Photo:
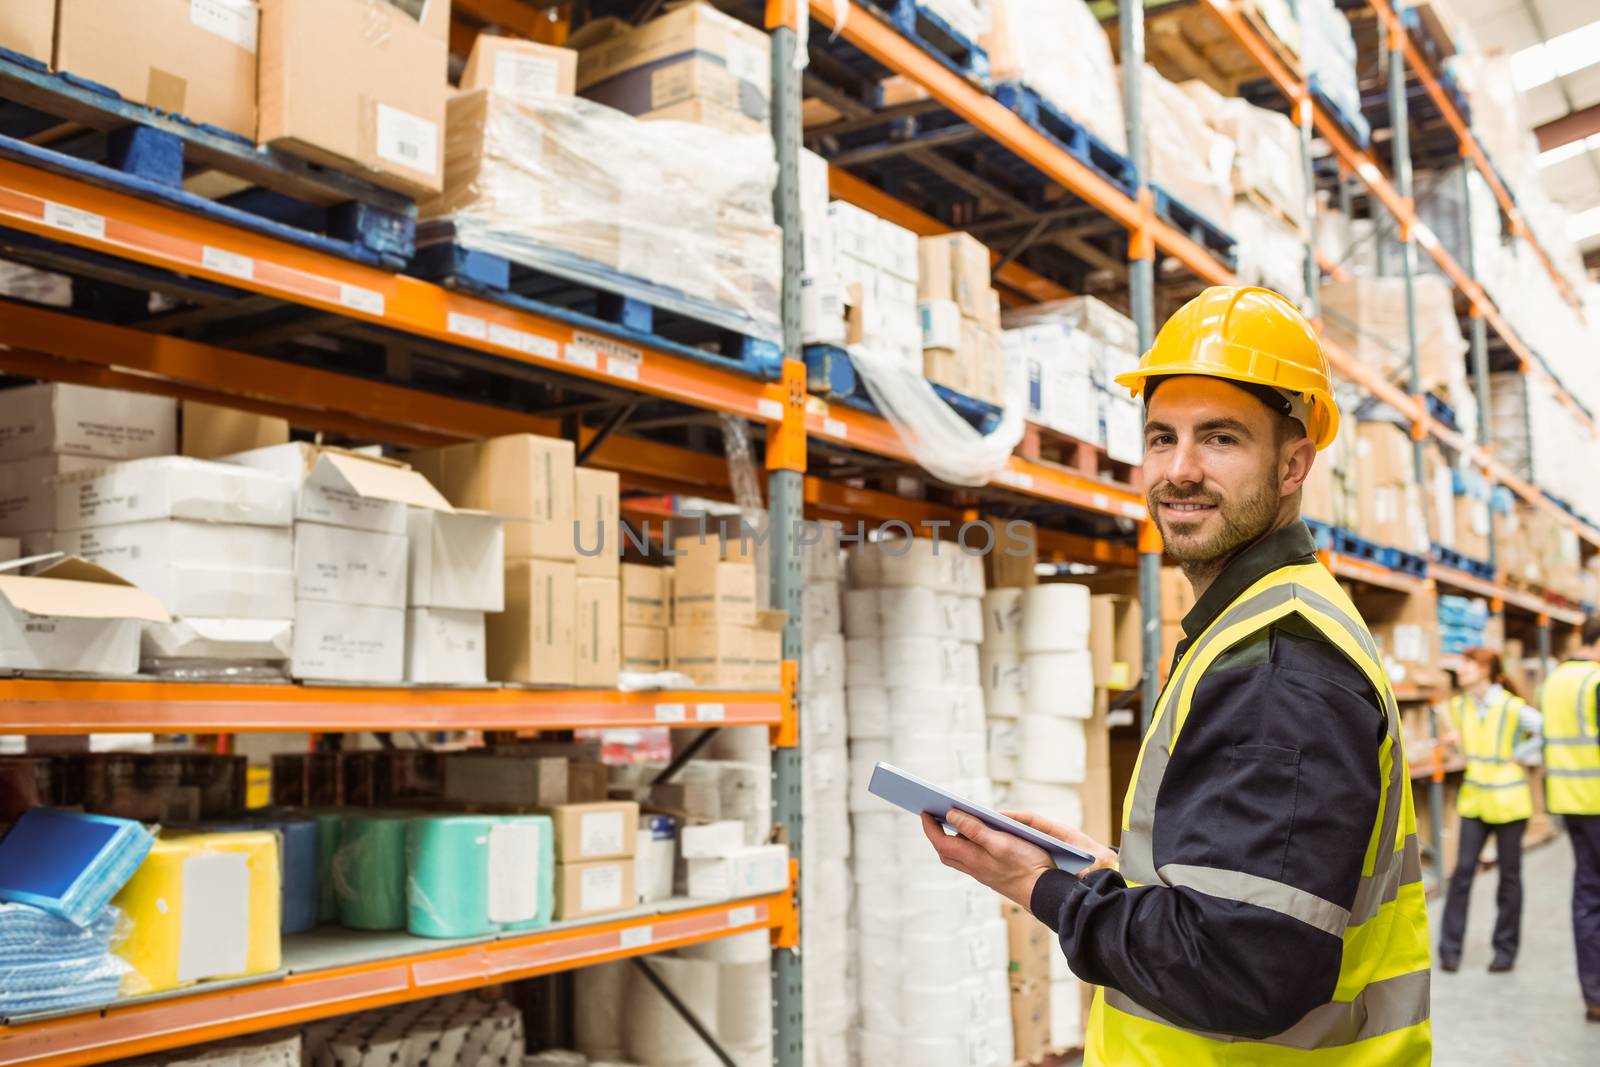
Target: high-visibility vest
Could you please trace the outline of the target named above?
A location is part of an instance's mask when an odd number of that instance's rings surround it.
[[[1186,650],[1161,694],[1135,766],[1132,785],[1125,800],[1119,868],[1128,885],[1160,883],[1271,909],[1343,938],[1341,968],[1332,1000],[1309,1011],[1292,1028],[1272,1037],[1257,1039],[1188,1030],[1169,1021],[1117,990],[1097,989],[1086,1032],[1085,1067],[1169,1067],[1173,1065],[1392,1067],[1423,1067],[1432,1060],[1429,1009],[1429,934],[1409,776],[1402,748],[1398,708],[1374,641],[1352,603],[1321,564],[1303,564],[1277,569],[1242,592]],[[1376,768],[1381,788],[1379,810],[1364,854],[1360,884],[1350,911],[1293,886],[1226,868],[1179,865],[1154,866],[1153,851],[1158,791],[1201,679],[1220,655],[1249,636],[1292,613],[1310,623],[1364,673],[1381,700],[1387,719],[1387,735],[1380,746]],[[1163,817],[1203,822],[1206,812],[1163,812]],[[1274,712],[1291,716],[1302,710],[1287,705]]]
[[[1487,710],[1481,715],[1473,702],[1463,695],[1451,699],[1450,710],[1460,727],[1466,769],[1458,797],[1458,814],[1492,824],[1500,824],[1529,819],[1532,815],[1532,799],[1526,771],[1513,756],[1518,733],[1518,710],[1523,702],[1503,689],[1496,689]]]
[[[1558,666],[1545,681],[1539,700],[1544,717],[1544,754],[1547,808],[1552,814],[1600,815],[1600,723],[1597,719],[1596,690],[1600,683],[1600,662],[1568,661]]]

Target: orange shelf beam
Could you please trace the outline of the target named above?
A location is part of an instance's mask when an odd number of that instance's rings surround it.
[[[1414,594],[1426,591],[1432,585],[1430,577],[1405,574],[1374,563],[1331,552],[1320,553],[1326,566],[1337,577],[1403,593]]]
[[[740,691],[661,691],[482,689],[329,686],[14,678],[0,681],[0,733],[61,734],[132,732],[187,733],[371,731],[395,729],[437,730],[569,729],[595,727],[742,725],[781,725],[786,705],[784,693]]]
[[[492,941],[307,972],[207,993],[203,984],[191,994],[0,1028],[0,1063],[36,1067],[78,1067],[284,1027],[297,1028],[318,1019],[527,978],[719,939],[733,934],[762,929],[781,930],[793,924],[793,888],[783,893],[685,910],[544,931]]]

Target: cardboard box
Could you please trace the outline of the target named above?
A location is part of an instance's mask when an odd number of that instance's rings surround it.
[[[182,617],[287,619],[294,615],[294,539],[290,529],[181,521],[152,521],[57,533],[51,538],[54,550],[88,560],[155,596],[171,614]]]
[[[998,326],[998,309],[993,299],[990,271],[991,256],[987,247],[969,234],[957,232],[921,238],[917,240],[918,290],[920,299],[925,301],[954,300],[963,316],[987,325]]]
[[[290,673],[296,679],[377,683],[402,682],[405,669],[405,609],[301,600],[296,605]]]
[[[575,674],[576,567],[573,563],[534,559],[509,562],[505,575],[505,610],[486,617],[486,634],[489,678],[496,681],[560,685],[573,685]]]
[[[698,125],[709,126],[735,135],[755,135],[768,133],[770,120],[765,116],[757,117],[740,108],[726,105],[713,98],[695,97],[667,106],[646,111],[638,116],[641,120],[690,122]]]
[[[55,25],[55,0],[10,0],[0,7],[0,48],[37,60],[47,66],[52,62]]]
[[[144,629],[141,648],[141,668],[149,672],[152,660],[191,660],[284,662],[292,656],[292,608],[283,619],[250,618],[211,618],[195,617],[180,619],[168,624],[149,624]]]
[[[1115,594],[1096,594],[1091,597],[1090,650],[1096,686],[1119,690],[1130,688],[1137,684],[1142,660],[1141,613],[1136,599]]]
[[[50,454],[0,463],[0,533],[19,535],[51,530],[56,522],[57,477],[86,470],[99,470],[116,461],[96,457]]]
[[[577,597],[575,685],[596,688],[613,688],[617,685],[620,666],[620,584],[616,579],[579,576],[576,580]]]
[[[965,351],[957,349],[926,348],[922,356],[922,373],[927,380],[965,396],[975,396],[977,389],[977,380],[972,363]]]
[[[546,808],[575,803],[603,802],[606,798],[608,771],[602,763],[578,761],[564,755],[541,755],[514,747],[508,751],[452,753],[444,759],[444,795],[448,800],[491,807]]]
[[[619,578],[622,539],[620,523],[620,479],[618,473],[579,467],[575,472],[574,509],[577,565],[579,577]]]
[[[258,6],[253,0],[59,0],[54,68],[112,88],[125,99],[253,139],[256,135]]]
[[[709,626],[676,626],[671,632],[670,669],[689,675],[699,687],[742,689],[749,681],[751,653],[751,628],[747,626],[713,625]]]
[[[753,690],[773,692],[782,687],[783,633],[788,618],[787,612],[769,610],[758,613],[757,622],[750,635],[750,671],[746,685]]]
[[[668,669],[667,637],[669,633],[665,628],[623,625],[621,629],[621,669],[633,673],[656,673]]]
[[[671,568],[634,564],[620,564],[621,623],[625,626],[662,628],[669,624],[668,607],[670,600],[668,581],[672,573]]]
[[[50,454],[65,454],[123,460],[167,455],[176,451],[176,402],[168,397],[66,384],[50,383],[0,390],[0,462]]]
[[[27,671],[61,671],[119,675],[134,674],[138,671],[140,636],[144,623],[171,623],[171,618],[152,594],[136,588],[108,570],[82,560],[70,558],[54,564],[37,575],[26,577],[0,569],[0,668]]]
[[[522,39],[481,33],[475,39],[460,81],[461,92],[484,89],[515,97],[571,96],[575,93],[578,53],[573,50]]]
[[[1002,915],[1006,921],[1009,959],[1008,973],[1012,982],[1048,981],[1050,976],[1050,955],[1054,947],[1054,934],[1027,910],[1010,901],[1002,901]]]
[[[415,683],[448,684],[480,684],[486,682],[485,617],[482,611],[429,607],[411,607],[406,610],[406,658],[405,681]]]
[[[1014,980],[1011,985],[1011,1007],[1013,1042],[1013,1062],[1033,1062],[1039,1060],[1051,1046],[1050,983],[1047,979],[1019,983]]]
[[[1037,584],[1038,543],[1036,526],[1023,520],[1012,519],[997,524],[995,548],[984,557],[986,588],[1026,587]]]
[[[443,512],[427,508],[407,508],[407,529],[409,584],[407,603],[414,607],[432,607],[495,613],[504,608],[504,524],[498,517],[470,511]]]
[[[293,515],[294,490],[290,483],[271,474],[215,462],[171,456],[130,461],[62,476],[58,486],[55,529],[72,530],[164,519],[185,519],[205,522],[287,527]]]
[[[556,858],[558,863],[571,863],[631,856],[635,854],[639,804],[631,801],[602,801],[586,803],[569,803],[550,806],[547,812],[554,822]]]
[[[505,548],[507,561],[534,558],[572,561],[577,559],[574,538],[575,453],[571,441],[520,434],[414,453],[408,458],[455,506],[482,510],[506,517]]]
[[[289,442],[289,424],[286,419],[258,414],[186,399],[181,402],[181,435],[183,455],[203,459],[212,459],[262,448],[279,446]]]
[[[686,860],[687,874],[687,895],[693,898],[707,900],[725,900],[779,892],[788,887],[789,849],[786,844],[743,846],[719,858]]]
[[[295,597],[300,601],[316,601],[388,608],[406,607],[407,537],[301,521],[294,526]]]
[[[737,820],[720,820],[712,823],[684,826],[680,836],[680,855],[685,859],[710,859],[726,857],[746,846],[746,834],[744,824]]]
[[[352,172],[369,181],[415,197],[442,191],[450,3],[432,0],[263,0],[261,13],[258,140],[319,163]]]
[[[555,900],[554,921],[565,921],[614,912],[635,906],[634,861],[630,858],[578,863],[557,863],[555,870]]]
[[[748,562],[726,561],[704,562],[692,555],[679,560],[674,568],[673,621],[676,627],[750,627],[756,620],[756,567]]]
[[[297,520],[398,535],[407,533],[406,507],[419,507],[448,512],[453,510],[450,502],[426,477],[406,464],[379,456],[298,442],[226,456],[226,462],[272,473],[296,486],[294,516]]]

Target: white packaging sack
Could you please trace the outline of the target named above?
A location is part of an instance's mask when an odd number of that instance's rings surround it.
[[[1081,828],[1083,824],[1083,806],[1078,786],[1021,779],[1012,784],[1011,808],[1026,811],[1074,828]]]
[[[1092,717],[1094,702],[1092,660],[1088,651],[1074,652],[1048,652],[1030,653],[1023,656],[1025,713],[1069,718],[1086,719]]]
[[[903,1031],[898,1046],[898,1058],[890,1062],[916,1064],[920,1067],[972,1067],[986,1040],[982,1035],[962,1034],[942,1036]]]
[[[850,685],[878,687],[884,686],[883,650],[880,640],[875,637],[862,638],[850,638],[845,643],[846,677]]]
[[[984,631],[984,608],[982,599],[963,595],[943,594],[940,599],[941,607],[946,616],[946,626],[952,636],[964,643],[976,645],[983,643]]]
[[[1014,719],[1023,715],[1026,704],[1027,677],[1021,660],[1016,653],[1003,650],[992,652],[986,644],[980,666],[983,685],[983,697],[988,715],[992,718]]]
[[[902,588],[886,588],[878,592],[878,605],[881,633],[884,638],[926,637],[954,637],[955,633],[948,628],[950,622],[941,606],[942,595],[927,587],[906,587]],[[943,594],[952,598],[954,594]]]
[[[1017,737],[1019,780],[1056,784],[1076,784],[1083,782],[1086,763],[1086,738],[1082,720],[1051,716],[1025,715],[1020,719]]]
[[[735,850],[720,858],[687,860],[687,895],[695,899],[722,900],[781,892],[788,883],[789,849],[785,844],[749,846]]]
[[[628,1018],[629,1005],[627,991],[634,965],[628,961],[610,961],[576,969],[574,976],[574,1042],[582,1053],[592,1060],[622,1060],[626,1054],[623,1046],[624,1020]]]
[[[955,561],[953,565],[955,580],[955,591],[963,597],[981,600],[986,590],[984,571],[983,554],[979,551],[983,546],[975,540],[972,552],[964,549],[956,553]]]
[[[1064,979],[1052,980],[1050,991],[1050,1020],[1051,1046],[1059,1048],[1081,1047],[1083,1039],[1081,1008],[1082,1003],[1081,984],[1075,976]],[[1058,952],[1052,956],[1064,955]]]
[[[942,735],[897,733],[892,742],[892,763],[914,775],[935,782],[949,782],[959,779],[987,776],[986,736],[980,733]]]
[[[844,638],[837,633],[814,636],[805,635],[800,667],[802,691],[814,689],[843,689],[847,678],[847,665]]]
[[[898,538],[875,543],[868,550],[876,550],[879,557],[876,584],[882,588],[899,587],[924,587],[939,591],[954,592],[958,590],[954,558],[960,554],[959,548],[949,541],[938,541],[928,538]]]
[[[628,1057],[636,1062],[684,1067],[720,1067],[720,1062],[682,1017],[652,984],[636,974],[630,973],[622,1016],[627,1022],[622,1028]],[[698,1020],[711,1021],[717,1019],[720,965],[709,961],[654,955],[646,963]]]
[[[836,521],[821,521],[807,524],[807,528],[802,530],[799,541],[801,547],[803,576],[808,581],[841,582],[844,578],[844,562],[840,544],[842,524]]]
[[[925,686],[949,687],[981,685],[976,646],[964,644],[955,640],[926,637],[885,637],[882,642],[884,682],[892,689]]]
[[[876,813],[885,810],[887,802],[868,792],[868,785],[875,766],[880,762],[893,762],[893,751],[889,742],[865,742],[851,745],[848,766],[848,804],[851,813]]]
[[[1015,653],[1020,651],[1020,633],[1022,621],[1022,607],[1023,589],[1014,587],[992,589],[985,593],[983,600],[983,633],[984,655],[988,657],[1003,652]]]
[[[846,747],[842,745],[822,748],[806,753],[802,761],[802,785],[803,807],[813,810],[820,810],[820,805],[845,796],[848,772],[848,757]]]
[[[1022,605],[1022,626],[1020,634],[1020,645],[1023,652],[1055,652],[1087,650],[1089,611],[1089,590],[1087,586],[1070,583],[1058,582],[1029,587],[1024,590]]]
[[[927,929],[910,933],[901,939],[902,987],[931,986],[954,986],[970,973],[971,961],[966,931],[957,932],[955,936],[948,930]],[[958,1028],[965,1024],[960,1011],[950,1023]],[[945,1005],[946,1015],[953,1005]]]
[[[706,747],[705,756],[712,759],[749,763],[756,763],[771,757],[770,728],[764,726],[736,727],[721,727]]]
[[[840,588],[837,582],[808,579],[802,586],[802,609],[803,633],[807,639],[818,635],[842,633]]]
[[[989,723],[987,735],[988,769],[989,777],[998,782],[1013,782],[1018,776],[1018,723],[1013,720],[993,720]]]
[[[846,564],[847,584],[854,589],[876,589],[882,586],[882,555],[875,545],[867,544],[854,546],[846,553]]]
[[[769,932],[765,931],[751,931],[689,946],[677,950],[677,954],[686,958],[705,960],[721,964],[731,964],[770,963],[772,951]]]
[[[846,702],[849,738],[852,742],[873,739],[887,740],[890,736],[890,703],[888,690],[878,686],[856,685],[852,678],[852,684],[846,691]]]
[[[902,819],[909,817],[902,813],[897,813],[885,802],[868,794],[873,803],[858,810],[853,807],[851,821],[853,850],[856,854],[858,868],[874,860],[893,857],[896,831],[903,826]],[[864,779],[852,770],[852,796],[858,782],[862,782],[861,791],[865,793]],[[876,752],[870,756],[872,762],[867,763],[868,770],[876,761]],[[853,769],[857,756],[853,749],[851,757]]]
[[[879,618],[879,589],[852,589],[844,592],[842,599],[842,615],[843,631],[848,638],[877,638],[881,633]]]
[[[888,690],[890,736],[902,735],[935,736],[978,733],[986,728],[985,702],[982,690],[973,686],[939,688],[919,686],[912,688],[897,688]]]
[[[715,1028],[715,1032],[721,1042],[733,1047],[745,1047],[761,1044],[763,1040],[770,1039],[772,1021],[771,960],[765,959],[752,963],[718,963],[717,985],[719,990]]]
[[[803,690],[800,702],[800,726],[802,748],[807,751],[846,744],[848,734],[847,691],[840,689],[819,690]]]
[[[724,857],[745,846],[746,835],[744,824],[736,820],[722,820],[713,823],[684,826],[680,833],[680,854],[685,859],[707,859]]]

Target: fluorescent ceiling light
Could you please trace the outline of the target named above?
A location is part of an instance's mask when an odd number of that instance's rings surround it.
[[[1596,134],[1584,139],[1577,140],[1560,145],[1539,154],[1536,159],[1537,166],[1541,169],[1547,168],[1581,155],[1586,152],[1600,149],[1600,134]]]
[[[1567,235],[1570,240],[1577,242],[1600,234],[1600,207],[1594,207],[1568,217]]]
[[[1576,29],[1516,52],[1511,57],[1512,76],[1515,87],[1524,92],[1600,62],[1600,20],[1596,20]]]

